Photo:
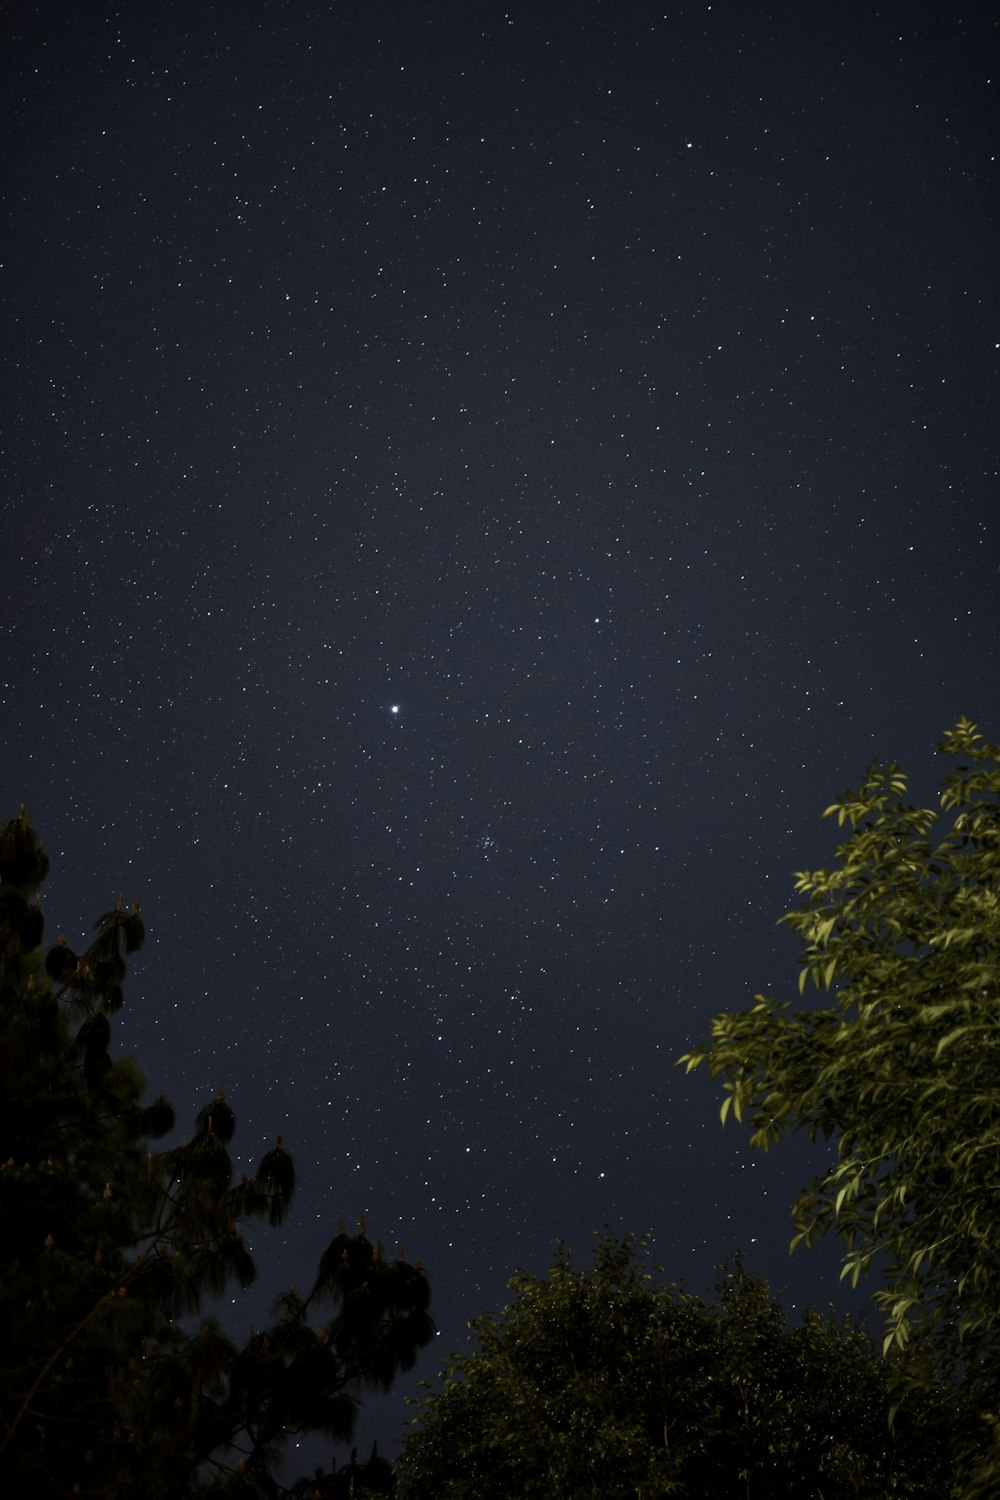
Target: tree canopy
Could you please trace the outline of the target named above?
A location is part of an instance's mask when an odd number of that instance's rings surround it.
[[[791,1329],[764,1285],[737,1261],[724,1270],[714,1301],[695,1297],[647,1270],[639,1241],[599,1236],[591,1267],[578,1271],[562,1247],[545,1278],[520,1272],[508,1283],[514,1298],[499,1316],[487,1315],[472,1323],[479,1347],[448,1362],[441,1390],[427,1388],[405,1437],[398,1467],[400,1500],[542,1500],[658,1500],[665,1496],[709,1500],[882,1500],[894,1496],[940,1498],[948,1494],[947,1394],[922,1374],[922,1391],[890,1420],[896,1371],[909,1354],[885,1362],[862,1329],[811,1313]]]
[[[938,808],[920,808],[907,801],[907,778],[897,765],[871,765],[857,790],[844,793],[823,814],[847,832],[831,868],[797,873],[795,887],[803,902],[782,919],[804,940],[799,995],[829,996],[825,1005],[755,996],[751,1009],[718,1015],[711,1024],[711,1041],[680,1059],[689,1070],[704,1062],[725,1083],[721,1114],[749,1125],[751,1145],[766,1149],[794,1129],[836,1144],[836,1158],[794,1201],[795,1246],[835,1230],[844,1240],[843,1274],[855,1283],[872,1267],[884,1283],[874,1295],[886,1320],[886,1345],[902,1346],[913,1330],[928,1335],[962,1378],[969,1395],[994,1411],[1000,1394],[1000,836],[1000,751],[963,717],[938,748],[955,762],[942,779]],[[1000,1464],[993,1458],[990,1483],[1000,1482]]]
[[[235,1181],[229,1148],[237,1123],[223,1093],[201,1108],[187,1142],[156,1149],[174,1126],[174,1110],[162,1095],[144,1104],[145,1081],[133,1057],[111,1055],[112,1019],[121,1006],[127,960],[144,942],[140,908],[119,904],[99,918],[95,941],[79,956],[62,940],[46,951],[38,894],[49,860],[23,812],[0,831],[0,1488],[6,1494],[163,1498],[277,1494],[273,1471],[289,1434],[308,1432],[349,1441],[362,1389],[386,1389],[432,1337],[428,1281],[419,1264],[388,1256],[361,1231],[334,1234],[308,1291],[279,1296],[272,1325],[237,1343],[204,1308],[229,1287],[249,1287],[257,1272],[241,1226],[256,1219],[279,1226],[289,1213],[295,1189],[294,1163],[280,1139],[264,1154],[252,1176]],[[335,1478],[320,1475],[303,1493],[340,1494]]]

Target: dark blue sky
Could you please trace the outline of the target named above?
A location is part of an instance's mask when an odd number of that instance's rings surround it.
[[[0,771],[9,817],[23,800],[53,857],[46,913],[75,942],[118,890],[142,900],[151,938],[130,979],[120,1033],[186,1118],[224,1082],[248,1162],[282,1132],[303,1180],[288,1232],[255,1237],[265,1291],[305,1280],[338,1221],[366,1211],[370,1231],[428,1263],[444,1345],[453,1348],[518,1264],[541,1270],[560,1235],[583,1255],[600,1225],[654,1231],[656,1259],[700,1288],[734,1246],[799,1305],[838,1294],[830,1255],[786,1257],[791,1191],[809,1172],[805,1151],[752,1161],[738,1132],[720,1132],[714,1086],[672,1067],[717,1011],[796,986],[796,945],[774,925],[792,900],[791,870],[829,859],[835,835],[818,813],[876,757],[903,761],[929,796],[935,739],[963,712],[998,734],[998,571],[997,22],[994,6],[548,3],[178,3],[126,7],[11,5],[3,19],[3,546],[0,550]]]

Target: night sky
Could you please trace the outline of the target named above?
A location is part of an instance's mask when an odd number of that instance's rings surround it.
[[[792,1190],[823,1162],[794,1143],[758,1160],[718,1118],[716,1084],[673,1067],[718,1010],[744,1007],[756,991],[795,993],[798,945],[776,922],[793,901],[792,871],[831,860],[836,831],[818,815],[876,757],[910,766],[921,800],[938,780],[933,743],[963,713],[1000,735],[998,416],[997,13],[994,4],[481,2],[14,4],[2,34],[2,545],[0,549],[0,817],[24,803],[54,862],[44,898],[50,933],[77,943],[118,894],[141,898],[150,938],[132,968],[118,1034],[186,1120],[225,1083],[246,1165],[283,1134],[301,1173],[297,1209],[285,1231],[253,1231],[263,1295],[306,1281],[341,1216],[428,1265],[441,1337],[419,1367],[427,1377],[519,1266],[542,1271],[561,1236],[584,1258],[596,1228],[652,1230],[654,1258],[699,1290],[737,1245],[792,1306],[838,1296],[832,1253],[787,1254]],[[371,1419],[390,1438],[404,1417],[398,1401]]]

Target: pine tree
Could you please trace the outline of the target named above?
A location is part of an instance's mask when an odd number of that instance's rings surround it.
[[[112,1021],[122,1004],[127,961],[144,943],[142,912],[120,902],[98,919],[95,941],[79,956],[62,940],[46,952],[38,891],[48,871],[48,859],[23,811],[0,832],[0,1483],[3,1494],[176,1497],[278,1494],[273,1472],[289,1434],[309,1432],[348,1442],[363,1389],[387,1389],[433,1335],[428,1281],[420,1264],[389,1257],[361,1231],[334,1235],[307,1295],[289,1291],[277,1301],[274,1325],[237,1344],[204,1309],[227,1289],[252,1284],[257,1272],[240,1227],[249,1219],[283,1224],[296,1191],[294,1165],[280,1138],[251,1175],[235,1181],[229,1147],[237,1122],[223,1093],[201,1108],[189,1141],[159,1150],[154,1144],[173,1131],[175,1111],[162,1095],[145,1104],[146,1082],[133,1057],[111,1055]]]

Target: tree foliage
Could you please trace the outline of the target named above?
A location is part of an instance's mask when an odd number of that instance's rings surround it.
[[[848,833],[832,868],[797,873],[796,889],[804,900],[783,919],[805,943],[798,989],[830,996],[820,1008],[758,995],[751,1009],[715,1017],[709,1044],[682,1057],[689,1070],[704,1062],[725,1081],[722,1114],[749,1124],[751,1144],[766,1149],[793,1129],[836,1144],[837,1158],[794,1202],[795,1243],[809,1243],[834,1228],[846,1244],[842,1273],[854,1283],[873,1266],[885,1284],[874,1294],[887,1323],[886,1344],[903,1345],[913,1329],[929,1334],[963,1376],[969,1393],[994,1409],[1000,1394],[1000,861],[1000,747],[984,742],[975,725],[963,717],[938,748],[957,763],[942,779],[938,809],[918,808],[906,800],[907,779],[897,765],[870,767],[857,791],[848,791],[824,812]],[[990,1484],[1000,1484],[1000,1465],[994,1466]]]
[[[561,1248],[545,1278],[519,1273],[508,1283],[514,1298],[499,1317],[488,1315],[473,1322],[479,1348],[449,1361],[440,1391],[427,1390],[407,1431],[398,1465],[400,1500],[542,1500],[656,1500],[669,1496],[716,1500],[882,1500],[892,1496],[942,1498],[948,1491],[947,1394],[928,1379],[890,1424],[894,1374],[903,1357],[886,1364],[861,1329],[809,1313],[798,1328],[789,1328],[763,1283],[736,1261],[725,1273],[710,1303],[660,1280],[646,1268],[635,1239],[599,1236],[591,1268],[578,1271]]]
[[[120,1007],[127,960],[144,942],[143,915],[121,903],[98,919],[96,940],[79,956],[61,941],[46,952],[38,890],[47,873],[48,859],[23,812],[0,832],[0,1488],[4,1494],[177,1497],[277,1494],[272,1470],[290,1433],[314,1432],[338,1441],[350,1439],[362,1389],[386,1389],[433,1335],[427,1278],[419,1265],[388,1257],[361,1232],[335,1234],[305,1295],[290,1290],[277,1300],[274,1324],[238,1344],[203,1309],[226,1290],[252,1284],[257,1271],[241,1227],[253,1220],[284,1223],[296,1190],[293,1161],[279,1138],[250,1176],[235,1180],[229,1149],[237,1123],[223,1093],[201,1108],[189,1140],[160,1150],[154,1144],[172,1131],[175,1113],[162,1095],[144,1104],[145,1082],[134,1058],[111,1056],[111,1019]]]

